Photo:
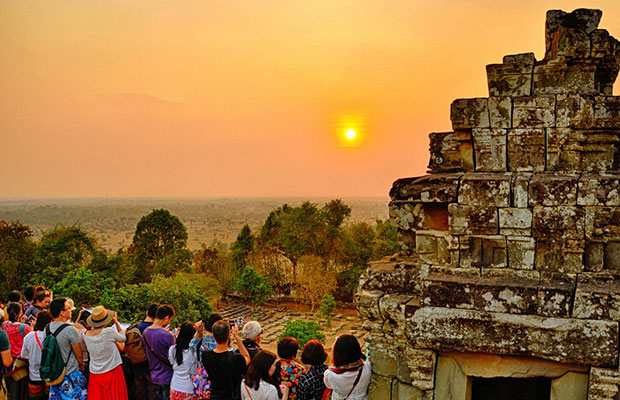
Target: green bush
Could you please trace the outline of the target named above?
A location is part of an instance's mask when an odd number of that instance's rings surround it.
[[[321,328],[319,324],[313,321],[297,320],[292,321],[287,321],[286,328],[283,334],[278,338],[281,339],[286,336],[290,336],[294,338],[298,341],[301,349],[310,340],[314,339],[319,341],[324,344],[325,342],[325,335],[321,332]]]
[[[323,297],[319,314],[323,318],[327,319],[328,325],[329,327],[331,324],[331,318],[333,315],[336,305],[335,300],[333,296],[329,294],[325,294]]]
[[[172,277],[165,277],[157,274],[150,283],[128,285],[116,290],[108,290],[101,296],[101,304],[113,310],[118,311],[121,320],[129,322],[136,322],[143,319],[147,308],[152,303],[169,304],[174,308],[176,313],[171,324],[177,325],[187,320],[191,321],[206,320],[213,310],[208,298],[212,294],[209,288],[213,286],[213,282],[202,275],[180,273]]]
[[[245,269],[234,287],[245,299],[255,303],[260,303],[268,300],[273,290],[267,277],[261,276],[253,267],[249,266],[245,268]]]
[[[78,306],[85,304],[90,305],[97,305],[104,292],[107,290],[116,288],[115,281],[111,278],[107,277],[103,274],[98,273],[84,267],[79,267],[71,271],[67,272],[61,280],[53,286],[53,290],[56,296],[60,295],[64,297],[68,297],[74,300],[75,305]]]

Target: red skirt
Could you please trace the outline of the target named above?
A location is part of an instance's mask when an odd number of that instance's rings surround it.
[[[101,374],[90,373],[88,385],[88,400],[128,400],[126,384],[121,364],[112,370]]]

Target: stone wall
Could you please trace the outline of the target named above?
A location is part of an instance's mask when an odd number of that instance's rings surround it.
[[[536,361],[588,367],[587,389],[589,400],[614,398],[620,382],[618,358],[620,303],[620,97],[611,94],[620,67],[620,43],[598,26],[602,11],[579,9],[569,13],[553,9],[547,13],[545,58],[537,62],[533,53],[505,56],[502,63],[487,66],[489,98],[455,99],[450,109],[453,132],[430,133],[429,176],[399,179],[391,187],[390,219],[399,229],[400,254],[373,264],[361,279],[356,302],[369,337],[373,370],[371,399],[456,399],[437,394],[436,360],[454,352],[531,358]]]

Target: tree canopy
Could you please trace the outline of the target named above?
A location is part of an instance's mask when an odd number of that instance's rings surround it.
[[[139,279],[146,280],[154,272],[168,272],[178,264],[185,266],[191,258],[191,254],[182,254],[186,248],[188,235],[185,227],[178,217],[171,214],[167,209],[157,209],[141,218],[137,225],[132,243],[134,251],[135,261],[139,269],[138,274]],[[157,271],[157,265],[160,261],[164,263],[160,267],[161,271]]]

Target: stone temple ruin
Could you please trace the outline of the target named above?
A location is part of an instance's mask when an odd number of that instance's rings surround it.
[[[537,62],[533,53],[504,56],[503,63],[486,66],[490,98],[456,99],[451,106],[452,132],[430,134],[430,175],[396,180],[391,190],[390,218],[399,228],[400,254],[373,264],[361,278],[356,303],[369,339],[373,373],[370,395],[375,400],[420,399],[448,400],[527,399],[618,400],[620,374],[618,370],[620,303],[620,96],[612,96],[612,88],[620,67],[620,43],[598,26],[602,11],[581,9],[568,13],[554,9],[547,13],[545,58]]]

